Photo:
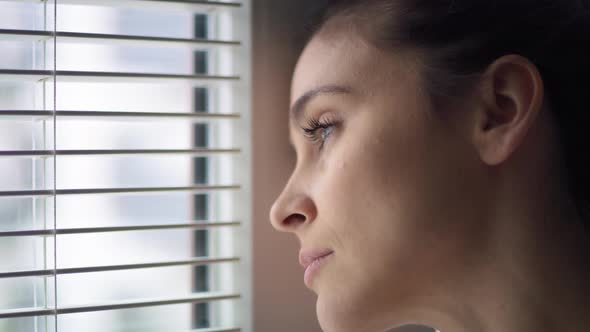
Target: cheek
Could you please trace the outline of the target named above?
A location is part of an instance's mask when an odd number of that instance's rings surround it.
[[[405,211],[428,212],[421,203],[425,192],[431,195],[439,186],[434,184],[440,167],[435,152],[438,148],[431,142],[436,142],[436,138],[428,133],[433,131],[422,125],[405,120],[388,117],[380,118],[374,114],[358,116],[353,124],[348,125],[320,161],[315,189],[319,209],[329,214],[343,214],[347,216],[344,220],[355,219],[345,227],[356,228],[364,228],[384,219],[391,225],[402,221],[396,220],[394,211],[401,212]],[[405,123],[396,127],[391,123]]]
[[[451,221],[465,219],[463,214],[462,192],[457,185],[462,177],[470,177],[456,165],[461,164],[455,143],[444,138],[449,136],[439,132],[424,119],[377,117],[373,115],[365,118],[359,116],[354,125],[350,125],[322,161],[315,190],[320,222],[346,254],[348,266],[340,271],[360,283],[370,281],[377,283],[377,275],[387,282],[393,278],[400,278],[397,282],[406,285],[405,289],[416,289],[411,285],[419,281],[416,277],[409,278],[407,273],[429,275],[437,273],[463,249],[461,237],[468,238],[469,232],[461,228],[460,223]]]
[[[349,125],[328,152],[320,164],[315,190],[319,216],[320,226],[341,249],[347,265],[341,272],[360,283],[365,283],[380,276],[390,278],[390,270],[395,272],[401,266],[407,266],[417,252],[423,235],[428,232],[431,210],[424,208],[424,191],[430,190],[427,179],[432,164],[423,157],[428,155],[427,130],[406,122],[399,130],[390,124],[391,120],[375,119],[375,113],[368,117],[359,116],[353,125]]]

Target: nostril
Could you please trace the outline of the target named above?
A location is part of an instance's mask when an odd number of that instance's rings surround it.
[[[270,215],[271,223],[276,230],[284,232],[293,232],[298,229],[304,224],[310,223],[314,221],[317,215],[317,209],[313,201],[308,195],[301,193],[294,193],[288,190],[284,190],[283,192],[275,202],[271,208]]]
[[[307,218],[303,214],[295,213],[290,215],[283,221],[283,224],[287,227],[293,227],[297,226],[306,222]]]

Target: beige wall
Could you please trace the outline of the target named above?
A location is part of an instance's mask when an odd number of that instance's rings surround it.
[[[254,276],[254,332],[311,332],[320,331],[315,314],[315,296],[303,285],[303,271],[298,262],[299,245],[292,235],[278,233],[273,230],[268,219],[268,211],[274,199],[285,183],[294,163],[294,156],[288,145],[287,117],[290,77],[299,50],[292,41],[293,29],[301,19],[302,9],[306,1],[253,0],[253,74],[254,90],[252,123],[253,123],[253,219],[254,252],[253,256]]]
[[[299,245],[292,235],[275,232],[269,223],[268,212],[274,199],[280,192],[294,165],[294,156],[288,144],[287,110],[289,105],[289,93],[290,77],[300,48],[295,41],[295,31],[299,31],[306,7],[314,2],[313,0],[286,1],[282,0],[253,0],[253,124],[253,214],[254,322],[254,332],[320,332],[315,313],[315,295],[303,286],[303,271],[297,260]],[[431,331],[417,328],[406,328],[404,332]]]

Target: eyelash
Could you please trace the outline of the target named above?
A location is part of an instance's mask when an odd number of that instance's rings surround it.
[[[317,134],[323,130],[329,129],[333,130],[336,123],[331,120],[324,120],[320,121],[320,120],[316,118],[312,118],[307,121],[306,127],[302,127],[305,136],[314,144],[319,144],[319,149],[322,149],[327,139],[332,133],[331,131],[326,138],[322,138],[321,132],[320,134]]]

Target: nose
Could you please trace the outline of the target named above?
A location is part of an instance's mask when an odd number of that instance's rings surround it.
[[[270,211],[270,217],[271,223],[276,230],[286,232],[294,232],[302,227],[302,226],[311,222],[317,217],[317,209],[315,204],[311,197],[302,191],[295,190],[291,180],[274,203]]]

